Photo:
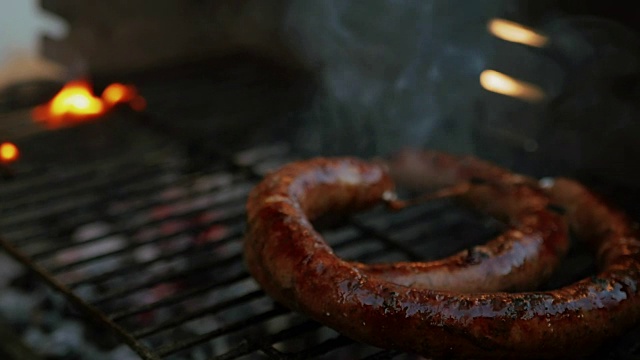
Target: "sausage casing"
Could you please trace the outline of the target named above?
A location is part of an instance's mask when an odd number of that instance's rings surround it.
[[[355,211],[377,205],[393,187],[393,181],[383,167],[351,158],[331,159],[320,158],[289,165],[266,177],[251,193],[247,205],[249,225],[245,245],[245,259],[250,272],[267,293],[290,308],[300,311],[350,337],[382,347],[399,349],[437,357],[552,357],[572,351],[573,356],[588,352],[609,337],[622,332],[638,320],[639,243],[628,220],[578,184],[567,180],[560,180],[543,190],[556,202],[567,209],[567,218],[572,227],[590,235],[590,241],[600,255],[601,270],[598,275],[554,291],[513,293],[479,290],[469,293],[398,283],[396,275],[386,278],[373,267],[339,259],[312,226],[311,221],[325,212]],[[563,231],[561,223],[551,230],[545,227],[538,236],[561,237]],[[556,219],[554,215],[537,206],[530,207],[532,217],[545,214],[542,218]],[[513,189],[529,189],[528,180],[514,185]],[[501,184],[496,189],[510,191],[509,186]],[[486,185],[485,190],[492,194],[490,185]]]

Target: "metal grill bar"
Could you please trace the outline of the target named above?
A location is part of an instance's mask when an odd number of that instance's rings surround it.
[[[390,248],[397,250],[403,253],[408,259],[412,261],[416,261],[420,260],[419,256],[418,256],[408,247],[396,241],[386,234],[373,228],[368,227],[361,222],[355,219],[352,220],[353,225],[366,234],[381,240],[384,244]]]
[[[50,186],[53,179],[58,178],[66,184],[82,181],[82,179],[103,173],[108,169],[125,168],[131,168],[139,165],[122,158],[115,158],[113,159],[106,159],[98,164],[94,163],[88,164],[79,164],[76,166],[66,168],[62,171],[55,173],[52,180],[51,173],[47,172],[43,174],[35,174],[38,176],[27,177],[21,178],[17,181],[4,183],[0,191],[0,195],[8,201],[14,201],[21,198],[27,194],[37,192],[51,190]]]
[[[322,326],[319,323],[311,321],[306,321],[302,323],[283,330],[270,336],[258,339],[248,339],[222,355],[215,357],[216,360],[228,360],[238,358],[242,356],[247,355],[258,350],[263,350],[269,348],[273,349],[272,345],[283,340],[289,339],[317,330]]]
[[[145,168],[134,167],[130,168],[124,168],[116,173],[115,177],[89,177],[77,182],[71,187],[50,187],[54,184],[49,183],[47,188],[40,192],[30,192],[9,203],[5,203],[0,204],[0,211],[10,209],[14,211],[26,206],[34,204],[40,204],[57,201],[98,188],[107,187],[115,187],[142,179],[148,179],[151,175],[159,172],[159,168],[155,167]],[[7,204],[12,206],[7,208]]]
[[[316,345],[298,353],[296,355],[297,358],[314,358],[325,354],[329,352],[348,345],[353,344],[353,340],[352,340],[341,335],[335,337],[324,341]]]
[[[3,233],[6,239],[19,239],[23,242],[27,242],[31,239],[39,239],[43,237],[48,235],[48,230],[35,227],[29,227],[27,228],[20,228],[11,230],[3,231]],[[22,249],[21,244],[15,244],[18,246]]]
[[[113,290],[101,297],[92,301],[93,305],[99,305],[104,303],[130,294],[143,289],[151,287],[159,283],[168,282],[179,279],[187,275],[193,274],[197,274],[205,270],[209,270],[239,262],[242,258],[242,254],[236,254],[236,255],[220,260],[214,260],[208,263],[198,265],[192,268],[188,272],[176,273],[169,273],[141,283],[131,286],[127,286]]]
[[[180,251],[163,255],[147,261],[124,265],[114,270],[101,273],[101,274],[65,283],[70,288],[75,288],[81,285],[91,283],[97,283],[121,275],[141,270],[149,266],[159,262],[193,254],[200,251],[208,251],[220,246],[222,246],[232,241],[237,241],[237,239],[241,234],[244,228],[244,224],[239,224],[235,226],[227,227],[230,231],[223,237],[218,240],[214,243],[210,243],[198,248],[194,248],[190,247]]]
[[[118,234],[127,233],[137,228],[135,224],[130,225],[119,229],[115,229],[103,235],[81,242],[69,243],[61,244],[39,252],[29,255],[35,260],[39,260],[43,258],[48,257],[57,252],[75,247],[86,245],[88,243],[99,241]],[[236,201],[240,198],[231,200],[236,200],[220,214],[224,216],[217,220],[220,222],[227,221],[242,215],[244,210],[244,206]],[[199,209],[194,209],[190,211],[173,215],[165,218],[145,222],[144,226],[153,226],[161,224],[167,221],[192,216],[204,210],[201,208]],[[225,205],[224,203],[216,204],[217,205]],[[178,234],[172,234],[168,236],[174,236]]]
[[[115,185],[111,187],[121,197],[127,194],[127,200],[140,202],[139,206],[134,206],[127,210],[129,214],[138,213],[149,209],[165,202],[165,200],[152,197],[154,194],[160,192],[160,189],[165,189],[170,186],[179,186],[183,183],[187,183],[192,180],[187,177],[178,182],[174,182],[170,179],[164,180],[163,173],[159,173],[149,179],[145,178],[141,181],[130,184],[125,184],[120,187]],[[64,215],[74,210],[70,208],[69,211],[57,211],[54,213],[58,216]],[[90,204],[93,208],[103,198],[97,198],[95,202]],[[29,239],[21,238],[21,243],[24,244]],[[192,198],[196,198],[199,194],[191,194]],[[116,214],[119,216],[126,216],[127,213]],[[34,257],[41,256],[38,254],[33,254]],[[220,184],[220,188],[226,184]],[[238,194],[235,190],[232,194]],[[66,184],[72,187],[73,184]],[[235,179],[231,178],[231,182]],[[114,234],[106,234],[108,236]],[[112,216],[116,216],[114,213]]]
[[[179,317],[173,318],[157,325],[145,328],[132,332],[133,336],[138,339],[146,337],[179,325],[207,314],[212,314],[226,309],[232,306],[260,298],[265,295],[262,291],[257,290],[220,303],[189,313]],[[233,283],[238,279],[233,279]]]
[[[160,191],[162,189],[174,184],[165,182],[161,182],[156,179],[149,181],[144,181],[141,183],[133,183],[136,185],[134,189],[128,189],[129,187],[133,188],[133,185],[125,186],[121,189],[120,196],[127,195],[128,199],[146,199],[143,205],[136,209],[131,209],[129,213],[134,213],[137,211],[142,211],[162,203],[162,200],[157,200],[149,199],[149,196]],[[110,235],[115,235],[116,232],[103,236],[92,238],[81,242],[69,244],[65,243],[61,244],[58,243],[64,238],[58,236],[50,238],[54,245],[41,251],[43,254],[39,252],[35,252],[31,255],[34,259],[49,254],[58,250],[66,249],[70,246],[75,246],[83,243],[87,243],[101,240]],[[30,237],[20,237],[20,242],[21,248],[33,241],[41,238],[43,234],[37,234]],[[80,221],[69,224],[70,227],[76,227],[80,226],[85,222]],[[57,216],[65,215],[65,212],[56,214]],[[123,216],[127,214],[117,214],[116,216]],[[143,183],[145,186],[138,186]]]
[[[209,283],[205,286],[194,288],[189,291],[178,293],[172,296],[168,296],[156,302],[147,305],[143,305],[136,308],[123,310],[112,313],[109,317],[115,321],[118,321],[130,316],[153,310],[170,305],[175,304],[198,295],[226,285],[230,285],[249,278],[249,273],[241,273],[237,275],[221,281]]]
[[[73,199],[73,201],[68,201],[50,205],[45,209],[31,209],[26,212],[5,215],[4,220],[0,227],[7,230],[22,226],[26,226],[29,221],[36,221],[41,218],[61,213],[65,213],[75,211],[80,208],[89,208],[94,204],[101,200],[102,196],[88,194]]]
[[[270,310],[233,323],[226,326],[189,339],[160,347],[155,352],[161,357],[165,357],[167,356],[189,348],[213,338],[232,332],[233,332],[264,322],[277,316],[285,314],[290,311],[279,306]]]
[[[187,233],[191,233],[195,230],[203,230],[208,226],[203,226],[165,235],[155,238],[149,241],[143,241],[136,243],[134,243],[120,249],[73,262],[68,264],[48,268],[52,274],[59,274],[67,271],[98,260],[119,255],[128,253],[132,250],[148,244],[171,240],[177,236]],[[229,212],[224,213],[230,217],[227,219],[221,219],[213,224],[239,217],[243,214],[243,206],[239,206],[230,209]]]
[[[161,173],[169,169],[157,164],[149,167],[140,167],[133,164],[120,164],[120,166],[110,171],[108,168],[102,171],[114,172],[116,176],[100,176],[97,172],[95,177],[91,177],[91,174],[85,174],[77,178],[69,179],[66,175],[61,178],[57,178],[55,174],[46,174],[50,176],[43,176],[46,180],[41,189],[32,189],[26,188],[24,194],[17,191],[1,195],[7,198],[3,205],[10,204],[10,207],[6,206],[0,206],[0,211],[8,210],[10,209],[14,211],[31,204],[40,204],[49,202],[65,200],[71,196],[85,195],[99,188],[108,186],[117,189],[120,185],[124,186],[128,183],[138,180],[142,181],[153,177],[149,175]],[[15,219],[4,217],[0,220],[0,224],[20,225],[29,220],[33,220],[33,213],[28,212],[21,218]],[[16,221],[20,221],[19,223],[15,224]],[[132,168],[137,171],[131,171]]]

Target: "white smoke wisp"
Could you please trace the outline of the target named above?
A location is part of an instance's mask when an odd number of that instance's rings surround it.
[[[485,66],[491,37],[486,31],[486,24],[489,19],[499,14],[503,6],[501,0],[467,1],[458,0],[444,1],[431,0],[423,1],[374,0],[365,2],[334,0],[323,1],[305,0],[293,0],[289,8],[285,23],[285,34],[294,49],[308,65],[320,71],[324,91],[308,115],[300,137],[302,146],[315,153],[373,155],[384,154],[403,146],[427,146],[465,152],[473,151],[469,123],[474,120],[474,103],[482,91],[478,83],[478,76]]]

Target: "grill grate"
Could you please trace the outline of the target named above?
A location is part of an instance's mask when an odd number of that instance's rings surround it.
[[[242,261],[242,235],[244,228],[244,206],[247,194],[265,172],[294,158],[286,145],[277,145],[249,150],[195,172],[189,165],[189,160],[176,151],[159,150],[159,154],[138,159],[119,157],[67,171],[34,171],[20,174],[19,181],[8,182],[0,187],[0,244],[6,251],[26,265],[86,314],[113,331],[144,359],[233,359],[260,356],[273,359],[327,358],[408,359],[411,355],[372,347],[357,343],[313,321],[279,306],[263,293],[245,270]],[[488,238],[500,228],[493,222],[478,218],[442,200],[391,214],[379,209],[355,216],[344,224],[327,228],[322,232],[340,257],[365,261],[393,261],[437,258]],[[575,249],[567,276],[555,280],[559,285],[585,275],[592,267],[588,259]],[[637,329],[603,355],[638,355]]]

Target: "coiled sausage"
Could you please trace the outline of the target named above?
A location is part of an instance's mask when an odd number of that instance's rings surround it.
[[[339,259],[312,226],[311,220],[326,212],[355,211],[379,204],[393,188],[393,181],[383,166],[350,158],[332,159],[320,158],[288,165],[265,178],[251,193],[247,205],[249,225],[245,243],[245,258],[249,271],[269,295],[290,308],[301,311],[350,337],[382,347],[399,349],[437,357],[554,357],[573,348],[573,354],[588,352],[607,338],[622,331],[638,321],[639,243],[628,220],[576,183],[563,179],[544,189],[554,201],[567,209],[566,215],[572,227],[588,234],[599,255],[602,271],[596,276],[555,291],[519,293],[491,293],[495,284],[490,284],[489,289],[464,293],[446,281],[437,291],[428,282],[402,283],[403,272],[388,277],[378,268]],[[563,252],[564,227],[556,214],[546,210],[547,201],[526,177],[519,181],[493,181],[469,187],[467,198],[482,204],[497,195],[515,199],[532,197],[535,201],[512,201],[510,211],[493,209],[489,201],[488,212],[519,214],[509,224],[520,227],[521,235],[510,240],[516,243],[529,235],[545,245],[530,253],[558,258]],[[501,169],[490,167],[492,180],[505,176]],[[473,263],[456,266],[483,268],[483,262]],[[512,271],[518,272],[521,267],[511,266]],[[488,259],[496,258],[495,254],[489,254]],[[530,268],[521,272],[531,274]]]

